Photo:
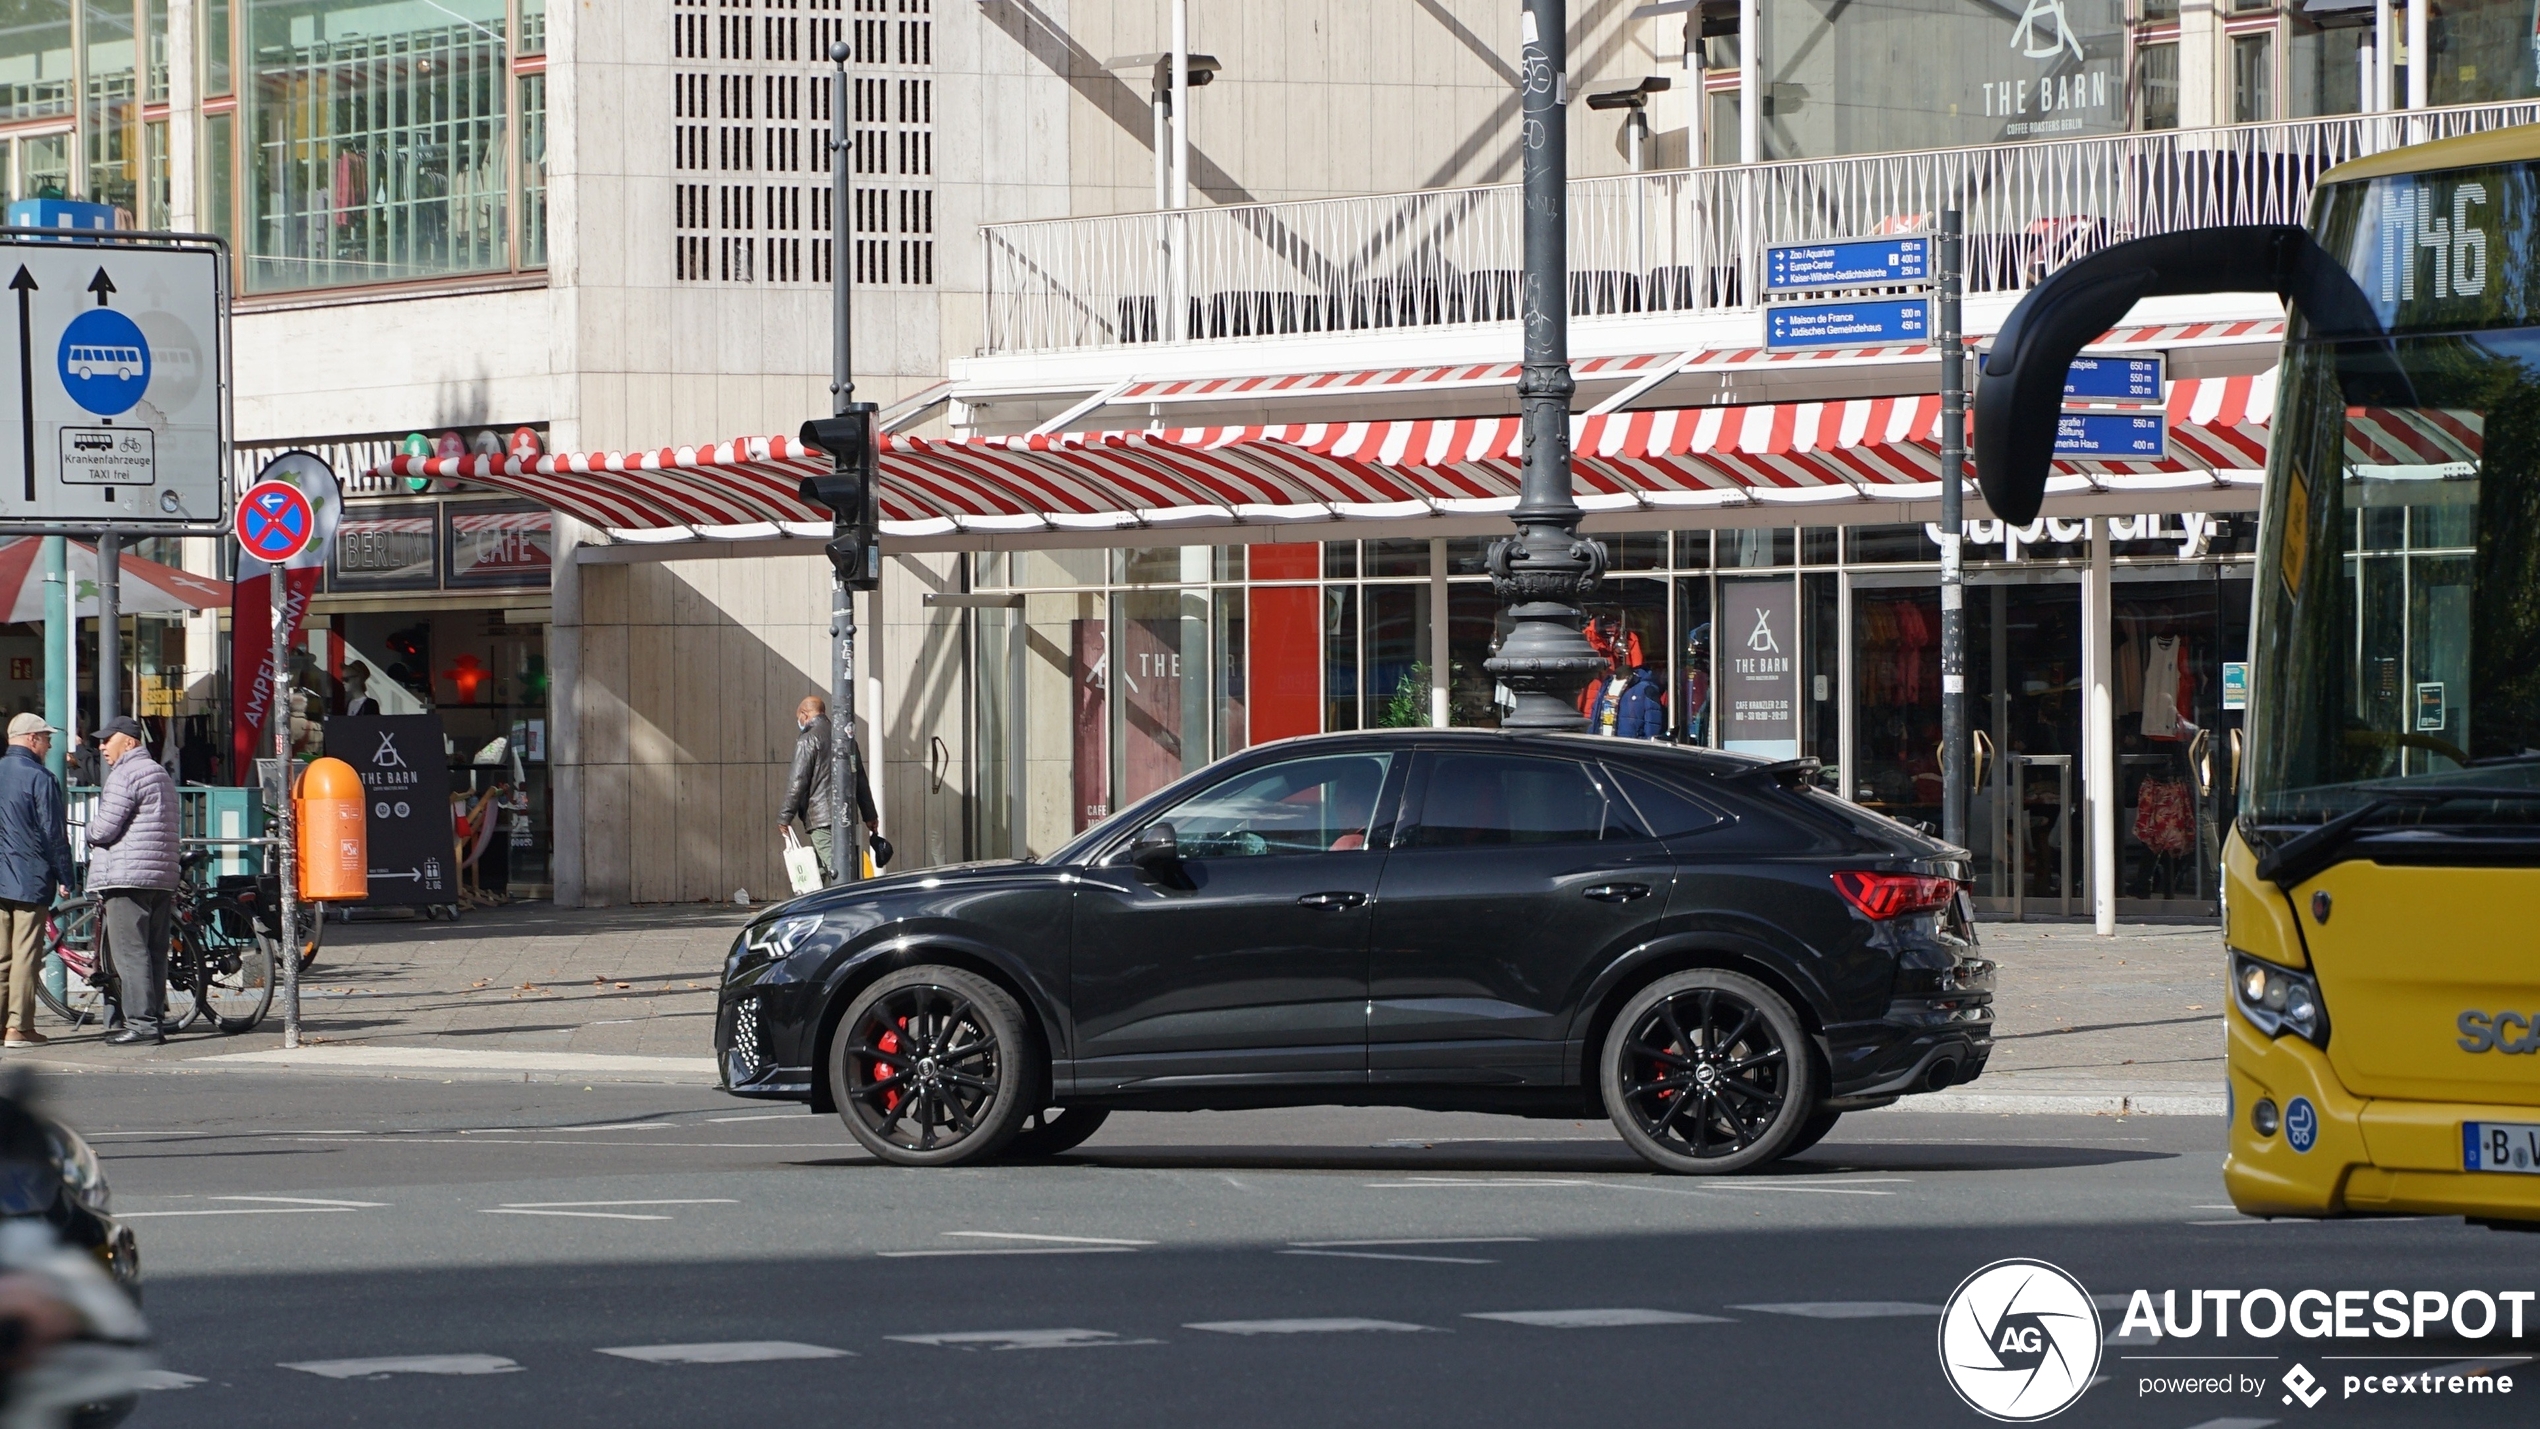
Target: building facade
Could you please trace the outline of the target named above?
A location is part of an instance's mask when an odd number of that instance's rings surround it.
[[[1513,179],[1515,6],[1500,0],[1187,0],[1191,46],[1218,66],[1189,99],[1189,217],[1164,221],[1156,85],[1174,0],[22,0],[0,43],[0,186],[119,204],[141,225],[220,234],[234,247],[238,468],[297,447],[328,455],[352,493],[315,624],[443,709],[460,755],[502,742],[531,796],[514,820],[515,879],[573,903],[716,899],[782,888],[775,824],[796,699],[827,684],[828,568],[803,530],[624,532],[522,501],[499,482],[423,484],[376,474],[401,449],[630,453],[783,433],[828,407],[832,262],[856,282],[856,383],[910,440],[973,445],[1038,433],[1486,420],[1514,412]],[[1927,347],[1765,361],[1748,267],[1761,240],[1927,226],[1937,205],[1891,178],[1921,150],[2084,176],[1984,228],[1970,329],[1989,332],[2033,273],[2102,241],[2246,200],[2297,204],[2319,162],[2407,135],[2356,113],[2421,108],[2458,128],[2513,121],[2536,88],[2521,12],[2482,2],[2406,7],[2097,0],[1705,3],[1636,19],[1637,0],[1575,0],[1570,92],[1642,91],[1636,108],[1573,113],[1582,402],[1623,417],[1924,399],[1937,385]],[[864,605],[867,719],[889,834],[914,864],[1035,851],[1212,756],[1274,736],[1387,723],[1489,723],[1493,612],[1475,562],[1501,521],[1487,497],[1383,513],[1320,507],[1327,529],[1228,521],[1184,537],[1053,523],[899,522],[883,591]],[[2162,472],[2087,478],[2038,527],[1982,530],[1974,681],[1985,690],[1987,894],[2032,910],[2080,897],[2084,740],[2075,711],[2090,626],[2125,653],[2091,663],[2126,689],[2119,892],[2150,910],[2206,909],[2231,780],[2225,665],[2241,660],[2252,486],[2279,314],[2254,304],[2138,315],[2138,350],[2256,410],[2185,436]],[[1653,673],[1664,736],[1816,755],[1864,805],[1928,818],[1937,708],[1928,492],[1820,489],[1801,511],[1724,447],[1682,457],[1718,468],[1717,499],[1597,505],[1617,566],[1596,613]],[[210,699],[224,642],[199,620],[160,678]],[[1730,190],[1782,193],[1800,172],[1851,185],[1842,203],[1739,208]],[[837,105],[849,114],[850,207],[833,214],[827,135]],[[1788,667],[1740,666],[1759,617],[1790,622]],[[824,57],[839,42],[853,55],[844,91]]]

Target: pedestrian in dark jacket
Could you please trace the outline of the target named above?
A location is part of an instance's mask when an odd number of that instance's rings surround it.
[[[102,894],[106,937],[118,980],[126,1027],[106,1040],[111,1045],[154,1045],[164,1041],[165,990],[173,892],[180,880],[178,793],[167,771],[150,758],[141,726],[130,717],[118,717],[102,726],[102,755],[109,766],[86,832],[91,851],[89,887]]]
[[[43,934],[46,914],[57,892],[67,892],[74,872],[66,832],[63,790],[44,763],[55,731],[39,714],[22,713],[9,720],[6,752],[0,755],[0,983],[5,983],[5,1046],[38,1046],[49,1040],[33,1029],[36,981],[45,952]]]
[[[830,726],[826,702],[820,695],[806,696],[796,707],[798,735],[790,766],[786,796],[779,813],[780,833],[787,825],[801,831],[818,856],[824,877],[835,879],[831,822],[832,760]],[[877,829],[878,819],[861,759],[854,760],[858,816],[870,832]]]

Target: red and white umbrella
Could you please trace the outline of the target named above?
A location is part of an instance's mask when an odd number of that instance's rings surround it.
[[[118,609],[124,613],[181,614],[230,606],[229,584],[126,554],[120,556]],[[0,619],[13,622],[38,622],[45,618],[45,582],[41,559],[41,537],[21,537],[0,541],[0,604],[7,612]],[[74,617],[95,617],[98,612],[98,559],[94,546],[72,541],[68,546],[68,567],[75,600]]]

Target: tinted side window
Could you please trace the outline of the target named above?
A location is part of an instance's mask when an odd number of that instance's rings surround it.
[[[1721,825],[1725,819],[1687,796],[1649,778],[1609,764],[1606,770],[1634,807],[1651,834],[1662,839],[1689,835]]]
[[[1392,755],[1360,753],[1288,761],[1240,774],[1168,809],[1155,822],[1172,824],[1181,853],[1188,859],[1302,854],[1363,849]]]
[[[1631,812],[1609,800],[1586,766],[1571,760],[1494,754],[1442,753],[1430,757],[1419,821],[1402,842],[1411,847],[1534,845],[1643,837]]]

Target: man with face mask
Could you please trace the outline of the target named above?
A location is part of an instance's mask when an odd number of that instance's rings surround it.
[[[796,708],[798,735],[790,766],[787,793],[779,815],[779,831],[789,826],[801,831],[818,856],[825,878],[835,879],[831,817],[831,725],[825,700],[817,694],[806,696]],[[878,831],[878,819],[861,758],[854,761],[857,814],[869,831]]]

